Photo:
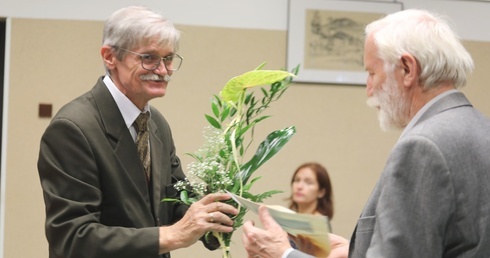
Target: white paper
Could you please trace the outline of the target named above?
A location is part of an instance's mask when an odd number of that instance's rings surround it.
[[[300,235],[308,238],[317,246],[324,251],[325,254],[328,254],[330,249],[329,238],[329,224],[328,217],[319,215],[306,214],[296,213],[296,212],[279,205],[267,205],[260,203],[256,203],[236,195],[230,192],[228,192],[235,201],[242,206],[258,214],[258,209],[260,205],[264,205],[268,210],[272,218],[287,232],[292,235],[296,236]]]

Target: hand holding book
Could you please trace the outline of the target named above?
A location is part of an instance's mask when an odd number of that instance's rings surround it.
[[[276,205],[267,205],[256,203],[231,193],[229,193],[235,201],[244,207],[257,213],[258,213],[258,209],[261,205],[265,206],[273,219],[290,235],[301,251],[308,253],[317,257],[327,257],[330,251],[329,234],[328,217],[324,216],[297,213],[284,207]]]

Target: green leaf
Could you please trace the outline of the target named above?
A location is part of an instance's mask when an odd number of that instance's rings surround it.
[[[241,157],[242,156],[243,156],[245,152],[245,151],[244,147],[241,143],[239,151]]]
[[[185,190],[184,190],[180,192],[180,200],[184,203],[190,205],[197,201],[199,201],[195,198],[189,197],[188,192]]]
[[[262,165],[277,153],[290,139],[294,135],[296,131],[294,125],[283,129],[275,131],[268,135],[266,139],[260,144],[255,154],[250,161],[249,161],[242,166],[240,171],[237,175],[242,181],[244,185],[255,170],[256,170]]]
[[[188,201],[188,195],[187,191],[181,191],[180,196],[180,198],[184,203]]]
[[[213,97],[214,95],[215,100],[219,107],[223,106],[222,105],[222,102],[219,96],[214,94]]]
[[[206,114],[205,115],[205,116],[208,122],[214,127],[218,129],[221,129],[221,124],[214,118]]]
[[[295,68],[294,67],[292,71],[293,73],[293,74],[297,75],[299,72],[300,64],[298,64]]]
[[[269,95],[267,91],[263,88],[261,88],[261,90],[266,98],[267,97],[269,96]]]
[[[215,117],[219,117],[219,109],[217,105],[217,103],[213,102],[211,106],[212,106],[212,110]]]
[[[261,64],[256,68],[253,70],[259,70],[263,68],[266,64],[266,62],[264,62]]]
[[[227,106],[226,106],[223,111],[221,115],[220,120],[222,122],[227,118],[230,112],[231,107]]]
[[[295,76],[294,74],[286,71],[276,70],[253,70],[240,75],[233,78],[227,82],[220,94],[222,98],[225,102],[229,102],[236,103],[239,99],[242,94],[244,94],[246,88],[248,88],[263,85],[270,84],[283,79],[289,76]]]
[[[250,103],[251,98],[253,95],[254,94],[250,93],[248,95],[247,93],[245,100],[244,99],[244,104],[248,105],[249,101]]]
[[[246,199],[253,199],[254,195],[253,195],[250,193],[245,191],[245,192],[242,193],[242,197]]]
[[[240,137],[244,135],[247,131],[254,127],[255,125],[261,121],[270,117],[271,116],[264,116],[257,118],[249,123],[248,125],[243,128],[240,129],[237,134],[236,137]]]
[[[263,116],[258,118],[257,118],[252,122],[254,123],[258,123],[263,120],[268,118],[272,116]]]
[[[191,157],[200,162],[202,162],[202,158],[196,154],[192,153],[184,153],[187,155]]]
[[[259,194],[254,196],[254,200],[253,198],[252,201],[258,202],[262,202],[265,199],[270,197],[275,194],[281,193],[284,191],[276,190],[273,190],[265,192],[261,194]]]
[[[251,128],[255,125],[254,123],[250,123],[250,124],[239,130],[236,135],[237,137],[241,137]]]
[[[250,181],[251,182],[243,186],[243,190],[246,191],[250,190],[251,186],[258,180],[262,177],[256,177],[254,178]]]
[[[238,178],[237,177],[233,185],[233,186],[229,191],[236,194],[240,188],[241,184],[240,183],[240,179]]]

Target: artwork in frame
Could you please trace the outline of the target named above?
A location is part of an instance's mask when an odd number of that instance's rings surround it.
[[[388,2],[356,1],[344,0],[289,0],[288,40],[287,49],[287,62],[288,70],[291,70],[299,64],[300,68],[298,76],[294,80],[295,82],[358,85],[365,85],[367,77],[363,64],[364,28],[367,24],[387,14],[402,10],[402,3]]]

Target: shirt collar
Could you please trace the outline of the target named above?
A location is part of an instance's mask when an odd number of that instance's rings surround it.
[[[453,89],[444,92],[438,95],[425,104],[416,114],[405,128],[399,138],[400,139],[409,131],[414,127],[426,111],[439,100],[448,95],[455,92],[459,92],[457,91],[459,90]]]
[[[108,75],[106,75],[103,80],[103,81],[110,92],[118,107],[121,113],[126,124],[127,128],[130,128],[135,120],[142,111],[133,103],[132,103],[130,99],[125,96],[116,86]],[[144,108],[143,112],[149,111],[149,103]]]

